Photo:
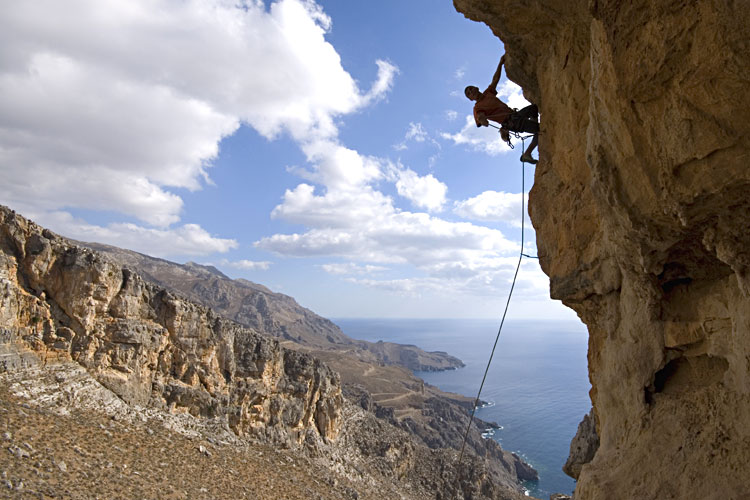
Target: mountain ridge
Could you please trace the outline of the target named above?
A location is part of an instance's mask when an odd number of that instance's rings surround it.
[[[413,345],[406,345],[380,341],[375,343],[350,338],[333,322],[300,305],[290,296],[271,290],[266,286],[244,279],[232,279],[213,266],[189,262],[181,264],[137,252],[99,243],[77,241],[80,245],[102,252],[138,270],[140,274],[156,283],[179,292],[210,307],[226,317],[246,326],[252,327],[263,333],[310,348],[323,349],[356,348],[362,360],[398,365],[414,371],[430,371],[459,368],[465,366],[460,360],[444,352],[427,352]],[[257,312],[272,316],[271,320],[259,318]]]

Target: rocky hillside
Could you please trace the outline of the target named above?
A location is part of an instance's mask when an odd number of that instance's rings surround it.
[[[455,451],[429,449],[414,443],[409,436],[365,411],[345,404],[342,411],[342,426],[336,441],[309,447],[280,446],[264,440],[240,438],[229,429],[224,419],[200,417],[127,404],[92,378],[80,365],[70,362],[43,363],[38,362],[0,375],[0,498],[65,498],[87,500],[92,498],[195,499],[247,499],[260,500],[293,499],[342,500],[373,499],[415,500],[464,498],[520,500],[524,497],[514,482],[474,457],[467,457],[458,465]]]
[[[311,350],[326,350],[342,352],[367,362],[402,366],[410,370],[426,371],[452,369],[465,366],[460,360],[443,352],[426,352],[415,346],[383,342],[374,343],[352,339],[346,335],[332,322],[299,305],[293,298],[283,294],[273,292],[266,287],[243,279],[232,280],[214,267],[201,265],[191,262],[183,265],[112,246],[95,243],[79,243],[106,255],[125,266],[134,270],[149,281],[182,294],[191,300],[209,307],[220,315],[269,336],[275,337],[291,347],[299,347]]]
[[[210,310],[147,281],[108,258],[62,238],[0,206],[0,408],[5,452],[0,453],[3,487],[22,494],[90,498],[106,491],[148,498],[237,498],[221,485],[233,485],[248,494],[248,473],[273,474],[265,483],[301,488],[287,497],[362,498],[522,498],[518,479],[529,473],[517,456],[484,444],[474,428],[472,438],[484,459],[471,455],[458,464],[456,450],[430,449],[388,414],[378,419],[372,408],[351,404],[343,398],[339,375],[311,354],[284,348],[279,342],[215,314]],[[177,483],[154,483],[158,470],[183,467],[172,475]],[[195,480],[195,447],[205,466]],[[252,491],[251,498],[274,498],[274,493]],[[261,458],[270,449],[292,450]],[[203,480],[205,467],[213,472]],[[333,486],[330,497],[321,493]]]
[[[472,398],[446,393],[424,383],[411,372],[450,369],[464,366],[460,360],[443,352],[426,352],[416,346],[382,342],[373,343],[349,338],[332,322],[299,305],[293,298],[270,290],[263,286],[243,279],[232,280],[215,268],[192,263],[180,264],[107,245],[95,243],[80,243],[106,256],[124,267],[135,271],[149,282],[165,288],[178,295],[208,307],[219,314],[269,336],[276,337],[284,347],[312,354],[339,373],[347,394],[357,394],[355,402],[361,401],[361,391],[366,392],[367,408],[413,434],[424,444],[433,448],[451,447],[460,448],[467,422],[467,408],[471,410]],[[517,464],[520,471],[528,468],[516,457],[509,456],[494,441],[482,439],[478,428],[470,434],[469,448],[480,455]],[[525,480],[535,476],[533,469],[528,469]],[[486,428],[492,423],[479,423]]]
[[[750,295],[750,169],[747,164],[750,141],[750,9],[746,1],[671,1],[453,0],[458,10],[472,19],[486,23],[505,44],[508,76],[523,87],[526,97],[539,106],[541,114],[540,157],[528,208],[536,231],[540,262],[551,281],[551,295],[575,310],[589,328],[589,369],[595,425],[601,443],[591,461],[580,468],[575,498],[579,500],[623,498],[747,498],[750,469]]]
[[[279,440],[301,442],[305,439],[334,439],[339,431],[342,400],[339,375],[312,356],[281,348],[279,343],[219,317],[210,310],[177,297],[86,248],[79,247],[3,208],[0,212],[0,327],[9,344],[21,343],[45,360],[72,360],[83,366],[101,383],[128,403],[151,406],[208,417],[224,417],[237,435],[264,433]]]

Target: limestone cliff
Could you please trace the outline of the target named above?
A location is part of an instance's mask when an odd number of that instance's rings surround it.
[[[679,1],[637,0],[629,2],[601,0],[453,0],[457,9],[472,19],[486,23],[506,45],[508,77],[520,84],[529,100],[539,105],[541,114],[540,157],[528,208],[537,234],[540,262],[551,281],[551,295],[575,310],[588,327],[591,393],[600,445],[592,461],[581,468],[576,500],[626,498],[746,498],[750,473],[750,187],[750,4],[746,1],[720,0]]]
[[[217,316],[211,310],[186,301],[144,281],[138,276],[90,250],[74,245],[5,208],[0,206],[0,323],[5,344],[16,343],[45,360],[74,360],[127,403],[152,406],[208,417],[223,417],[237,435],[259,434],[280,442],[301,442],[305,440],[334,439],[339,431],[342,400],[339,375],[310,355],[280,348],[279,343]]]

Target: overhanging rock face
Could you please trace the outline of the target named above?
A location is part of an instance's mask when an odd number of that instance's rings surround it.
[[[750,3],[734,1],[668,1],[454,0],[455,7],[469,18],[486,23],[506,45],[508,76],[524,87],[526,98],[539,105],[541,114],[540,157],[530,198],[530,214],[536,229],[541,266],[551,279],[551,295],[574,309],[589,327],[589,371],[600,446],[592,462],[582,467],[575,499],[650,498],[740,498],[748,492],[750,472],[750,36]]]

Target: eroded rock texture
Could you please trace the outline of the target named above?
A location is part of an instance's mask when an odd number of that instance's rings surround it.
[[[583,419],[579,424],[576,434],[571,442],[569,456],[563,467],[564,472],[575,479],[579,478],[582,466],[591,462],[599,446],[599,440],[595,426],[595,421],[592,410],[589,414],[585,415]]]
[[[581,468],[575,499],[648,498],[745,498],[750,487],[750,215],[750,4],[746,1],[671,1],[453,0],[458,10],[472,19],[485,22],[506,45],[508,76],[523,86],[527,98],[541,107],[540,159],[530,200],[530,214],[535,227],[541,265],[551,280],[551,295],[575,310],[589,327],[589,365],[592,401],[601,444],[592,462]]]
[[[17,346],[0,352],[0,371],[24,366],[28,352],[46,361],[71,359],[81,364],[101,383],[129,404],[147,405],[205,417],[220,417],[239,435],[257,436],[285,444],[335,439],[340,429],[342,399],[339,376],[311,355],[280,348],[279,343],[217,316],[209,309],[181,299],[94,252],[72,244],[3,207],[0,207],[0,318],[2,344]]]
[[[336,352],[337,356],[328,360],[328,365],[335,365],[338,357],[342,356],[380,365],[396,365],[418,371],[436,371],[463,367],[461,360],[443,352],[426,352],[416,346],[380,341],[376,343],[353,339],[344,334],[339,327],[332,322],[299,305],[292,297],[272,291],[265,286],[242,279],[231,279],[212,266],[202,265],[191,262],[180,264],[104,244],[87,242],[80,245],[94,250],[136,272],[146,280],[182,295],[192,301],[210,308],[220,315],[252,329],[263,335],[277,338],[287,347],[317,354],[321,351]]]

